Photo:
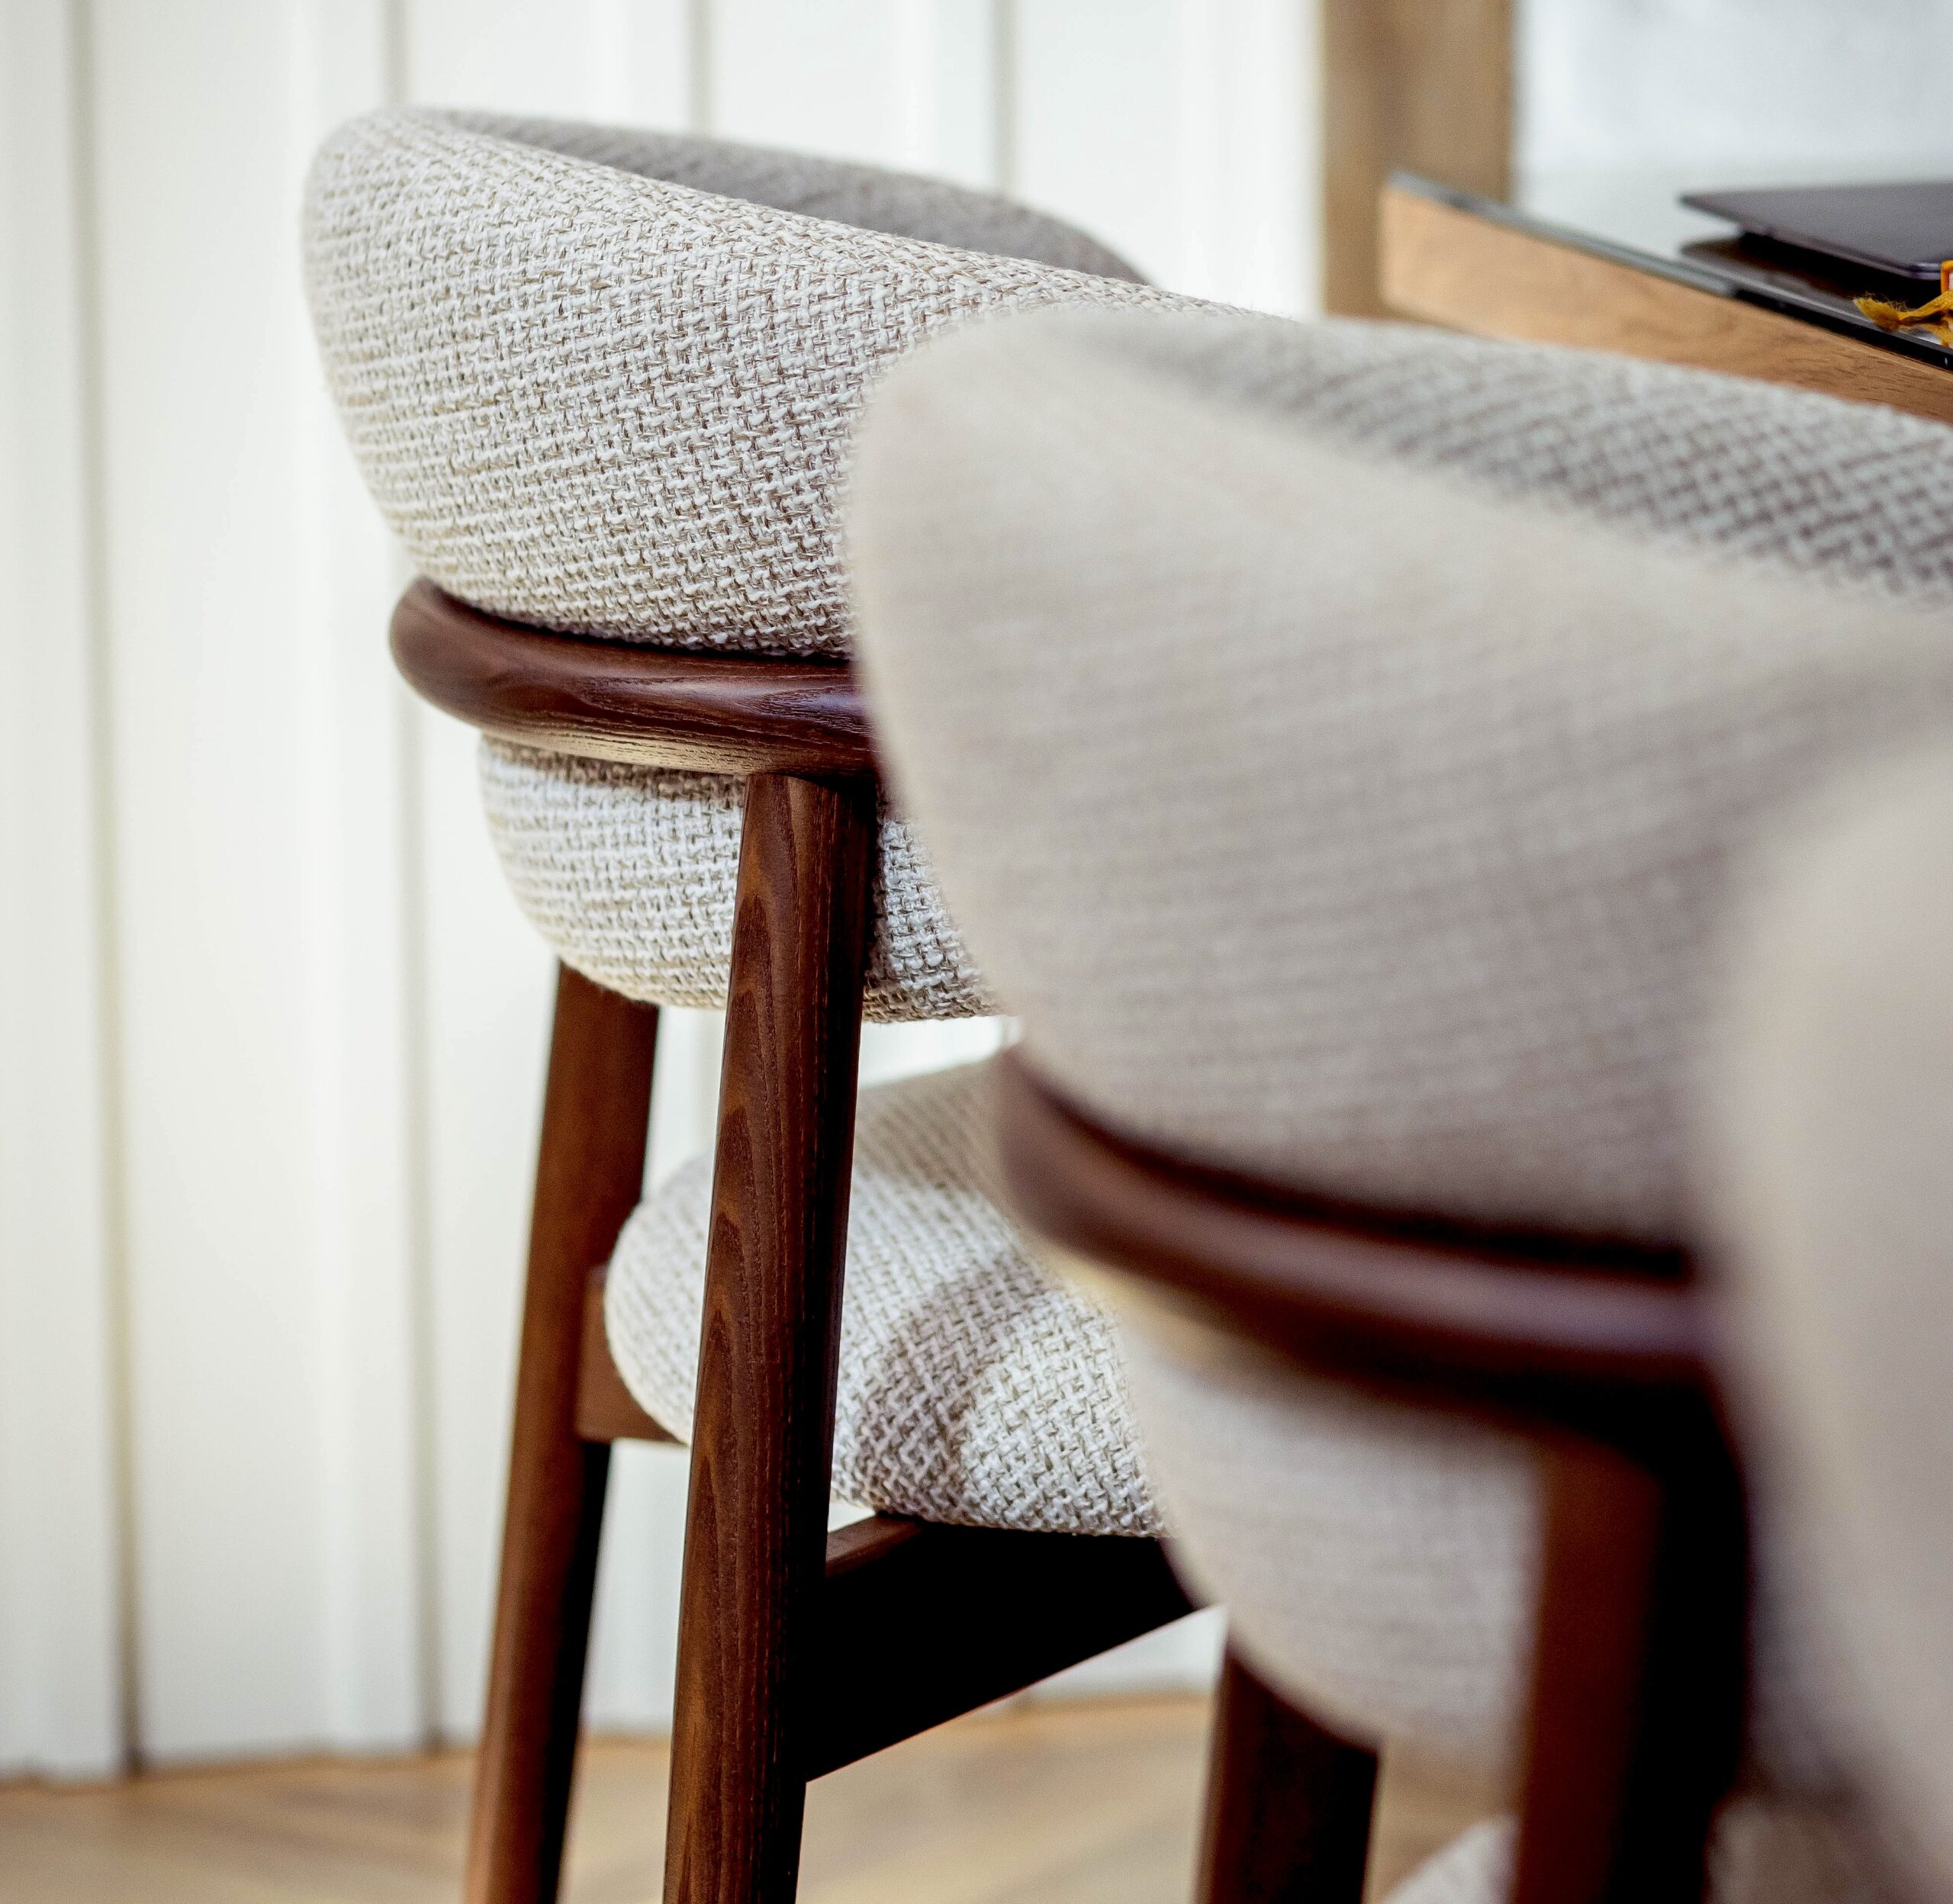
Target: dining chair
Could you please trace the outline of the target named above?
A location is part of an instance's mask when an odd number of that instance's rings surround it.
[[[516,898],[561,959],[535,1191],[497,1611],[465,1880],[471,1904],[537,1904],[559,1881],[610,1445],[674,1436],[691,1445],[664,1894],[674,1904],[780,1904],[793,1896],[807,1781],[1184,1615],[1109,1318],[1044,1269],[989,1194],[970,1068],[859,1092],[859,1025],[993,1011],[905,819],[887,803],[851,663],[852,617],[835,539],[835,502],[849,432],[867,388],[925,336],[989,312],[1054,302],[1173,306],[1102,247],[1058,221],[960,188],[724,142],[423,109],[354,121],[317,157],[305,207],[307,287],[329,385],[367,484],[420,572],[393,618],[395,660],[426,700],[482,730],[481,785],[491,835]],[[1247,1903],[1263,1870],[1308,1866],[1311,1820],[1256,1819],[1256,1767],[1273,1751],[1368,1770],[1251,1679],[1236,1677],[1216,1737],[1209,1896]],[[715,1152],[642,1195],[658,1007],[722,1005],[727,1015]],[[834,1492],[874,1514],[828,1532]]]
[[[1025,1034],[1000,1063],[996,1114],[1008,1195],[1032,1230],[1094,1274],[1121,1307],[1135,1404],[1184,1564],[1229,1609],[1236,1644],[1299,1706],[1385,1753],[1448,1754],[1517,1787],[1520,1825],[1474,1833],[1408,1895],[1546,1904],[1647,1904],[1699,1896],[1711,1857],[1720,1898],[1833,1897],[1843,1782],[1807,1596],[1767,1525],[1758,1533],[1729,1430],[1719,1295],[1692,1175],[1692,1069],[1734,863],[1770,814],[1803,789],[1953,716],[1953,436],[1888,411],[1692,371],[1394,326],[1141,312],[1041,312],[935,342],[890,375],[861,426],[848,510],[860,650],[885,766],[976,957]]]

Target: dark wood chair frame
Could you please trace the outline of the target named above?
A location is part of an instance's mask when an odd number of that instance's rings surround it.
[[[1300,1370],[1517,1429],[1545,1452],[1546,1528],[1521,1787],[1514,1904],[1691,1904],[1702,1895],[1707,1836],[1736,1769],[1745,1713],[1749,1545],[1744,1493],[1715,1378],[1715,1304],[1688,1253],[1594,1238],[1504,1232],[1344,1204],[1204,1168],[1130,1142],[1091,1117],[1015,1050],[1005,1057],[1000,1097],[1004,1179],[1021,1217],[1055,1243],[1126,1277],[1143,1298],[1199,1323],[1240,1356],[1283,1357]]]
[[[478,613],[423,581],[402,597],[391,626],[396,664],[424,699],[488,733],[547,751],[746,777],[682,1582],[664,1893],[668,1904],[787,1904],[795,1892],[807,1782],[1182,1616],[1192,1607],[1156,1542],[974,1529],[880,1516],[828,1532],[838,1336],[877,812],[875,757],[862,702],[844,664],[662,651],[568,637]],[[468,1853],[468,1904],[548,1904],[559,1884],[610,1443],[671,1438],[632,1398],[610,1356],[601,1306],[603,1266],[641,1192],[658,1015],[564,968],[559,975],[531,1230],[497,1619]],[[1231,1658],[1217,1713],[1201,1890],[1211,1904],[1357,1903],[1367,1841],[1375,1761],[1297,1714]]]

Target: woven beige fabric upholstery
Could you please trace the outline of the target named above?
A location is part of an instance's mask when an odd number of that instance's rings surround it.
[[[1875,1877],[1863,1843],[1847,1816],[1827,1808],[1747,1798],[1729,1807],[1720,1821],[1710,1851],[1709,1904],[1897,1904]],[[1503,1904],[1511,1894],[1516,1835],[1511,1820],[1495,1819],[1475,1826],[1430,1859],[1389,1893],[1385,1904]]]
[[[1536,1587],[1540,1504],[1534,1459],[1523,1442],[1331,1388],[1299,1385],[1289,1369],[1244,1370],[1189,1333],[1162,1343],[1142,1325],[1123,1332],[1134,1401],[1178,1542],[1177,1560],[1229,1611],[1233,1639],[1273,1683],[1285,1687],[1324,1721],[1358,1738],[1414,1743],[1424,1757],[1503,1766],[1515,1749]]]
[[[1511,1770],[1520,1741],[1543,1513],[1536,1461],[1528,1445],[1490,1430],[1301,1379],[1286,1367],[1247,1368],[1183,1327],[1160,1333],[1157,1313],[1139,1308],[1122,1335],[1135,1413],[1183,1568],[1229,1610],[1234,1640],[1273,1682],[1350,1735],[1498,1772]],[[1835,1671],[1828,1630],[1774,1542],[1758,1587],[1746,1784],[1812,1795],[1835,1795],[1846,1784],[1832,1748]]]
[[[568,964],[623,995],[662,1005],[718,1007],[726,993],[745,790],[738,777],[658,770],[539,754],[488,739],[480,751],[481,781],[491,838],[513,890],[532,925]],[[936,1020],[988,1013],[996,1008],[948,918],[908,825],[886,812],[881,823],[874,891],[875,926],[864,1002],[867,1017],[878,1021]]]
[[[864,1092],[857,1120],[845,1277],[833,1484],[842,1498],[931,1520],[1027,1529],[1118,1535],[1157,1535],[1162,1525],[1134,1434],[1112,1322],[1038,1262],[987,1192],[976,1128],[983,1066],[969,1066]],[[613,1357],[639,1403],[676,1434],[688,1435],[695,1391],[710,1189],[710,1159],[703,1157],[679,1172],[633,1215],[618,1243],[607,1284],[606,1318]]]
[[[1769,841],[1726,959],[1720,1025],[1708,1073],[1710,1181],[1738,1297],[1751,1454],[1758,1487],[1782,1523],[1797,1529],[1841,1655],[1838,1694],[1848,1754],[1900,1864],[1935,1872],[1942,1893],[1953,1888],[1953,745],[1943,738],[1929,750],[1855,774],[1807,803]]]
[[[1138,314],[1047,313],[982,327],[933,346],[894,373],[862,433],[854,496],[861,642],[899,796],[919,827],[973,954],[1054,1074],[1122,1127],[1184,1150],[1363,1201],[1558,1227],[1671,1238],[1686,1227],[1683,1082],[1726,860],[1772,805],[1832,764],[1953,714],[1953,432],[1874,409],[1694,372],[1396,329]]]
[[[868,384],[922,338],[985,311],[1070,301],[1112,304],[1174,302],[1128,279],[1118,259],[1069,227],[978,193],[828,161],[613,130],[418,109],[380,112],[342,127],[314,160],[304,207],[307,289],[330,388],[370,490],[424,574],[471,603],[537,624],[671,646],[845,653],[849,619],[833,538],[835,484],[853,420]]]

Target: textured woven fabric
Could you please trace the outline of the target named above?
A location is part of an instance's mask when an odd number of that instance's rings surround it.
[[[1788,819],[1759,856],[1753,889],[1726,955],[1719,1026],[1706,1069],[1707,1181],[1725,1237],[1752,1471],[1778,1523],[1797,1530],[1839,1651],[1836,1699],[1848,1755],[1900,1862],[1953,1887],[1953,748],[1943,738],[1930,750],[1848,777]]]
[[[1709,1904],[1898,1904],[1896,1897],[1880,1883],[1848,1818],[1822,1808],[1745,1799],[1728,1808],[1719,1822],[1710,1859]],[[1504,1904],[1511,1890],[1517,1834],[1511,1820],[1485,1820],[1452,1842],[1390,1892],[1386,1904]]]
[[[1530,1663],[1543,1509],[1536,1459],[1529,1444],[1484,1427],[1301,1379],[1286,1367],[1247,1368],[1185,1327],[1158,1334],[1157,1313],[1141,1307],[1123,1333],[1134,1407],[1182,1565],[1230,1612],[1234,1639],[1275,1684],[1350,1735],[1506,1776],[1515,1767]],[[1745,1786],[1829,1797],[1848,1788],[1834,1747],[1836,1703],[1830,1636],[1781,1540],[1771,1540],[1758,1586]]]
[[[1238,318],[1046,312],[945,339],[894,373],[868,417],[857,455],[854,534],[863,650],[886,757],[975,957],[1048,1070],[1119,1125],[1174,1148],[1363,1201],[1508,1221],[1671,1238],[1687,1228],[1683,1087],[1727,859],[1773,805],[1836,764],[1953,714],[1953,433],[1871,408],[1692,372],[1401,330]]]
[[[745,794],[739,777],[667,771],[539,754],[487,739],[480,751],[481,782],[491,835],[510,886],[531,922],[566,963],[623,995],[662,1005],[716,1007],[725,1002]],[[877,1021],[936,1020],[989,1013],[996,1008],[949,919],[908,825],[886,812],[881,820],[874,896],[875,922],[864,1002],[867,1017]]]
[[[850,429],[867,387],[922,338],[983,312],[1067,301],[1115,304],[1176,302],[1127,280],[1117,259],[1067,227],[980,194],[853,166],[655,135],[416,109],[377,113],[340,128],[314,162],[304,207],[307,289],[330,386],[369,488],[423,573],[468,602],[539,625],[672,646],[845,653],[850,621],[835,543],[834,492]]]
[[[720,139],[476,111],[446,111],[426,115],[462,130],[562,155],[639,176],[822,220],[998,257],[1028,260],[1069,271],[1138,282],[1140,274],[1107,247],[1067,223],[992,193],[875,166]]]
[[[1414,1743],[1422,1756],[1501,1767],[1510,1762],[1523,1703],[1536,1579],[1540,1508],[1535,1459],[1527,1445],[1485,1430],[1299,1380],[1290,1369],[1246,1369],[1187,1334],[1162,1343],[1141,1325],[1125,1331],[1131,1394],[1184,1565],[1229,1610],[1233,1639],[1271,1680],[1344,1734],[1382,1743]]]
[[[1038,1263],[987,1192],[976,1127],[983,1066],[969,1066],[864,1092],[857,1121],[838,1381],[833,1487],[843,1499],[935,1521],[1026,1529],[1112,1535],[1157,1535],[1162,1525],[1134,1433],[1112,1321]],[[606,1319],[613,1358],[639,1403],[675,1434],[688,1435],[695,1392],[710,1191],[709,1158],[682,1169],[633,1215],[618,1242],[607,1283]]]

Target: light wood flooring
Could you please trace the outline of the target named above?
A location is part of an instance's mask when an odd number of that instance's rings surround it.
[[[801,1896],[806,1904],[1187,1904],[1205,1747],[1205,1703],[1182,1698],[1018,1704],[968,1717],[819,1782],[810,1793]],[[0,1900],[24,1904],[457,1904],[470,1761],[453,1753],[386,1763],[323,1762],[160,1774],[99,1789],[0,1787]],[[659,1892],[665,1751],[657,1743],[597,1739],[585,1748],[565,1904],[653,1904]],[[1484,1809],[1480,1796],[1435,1781],[1385,1779],[1372,1862],[1372,1896]]]

